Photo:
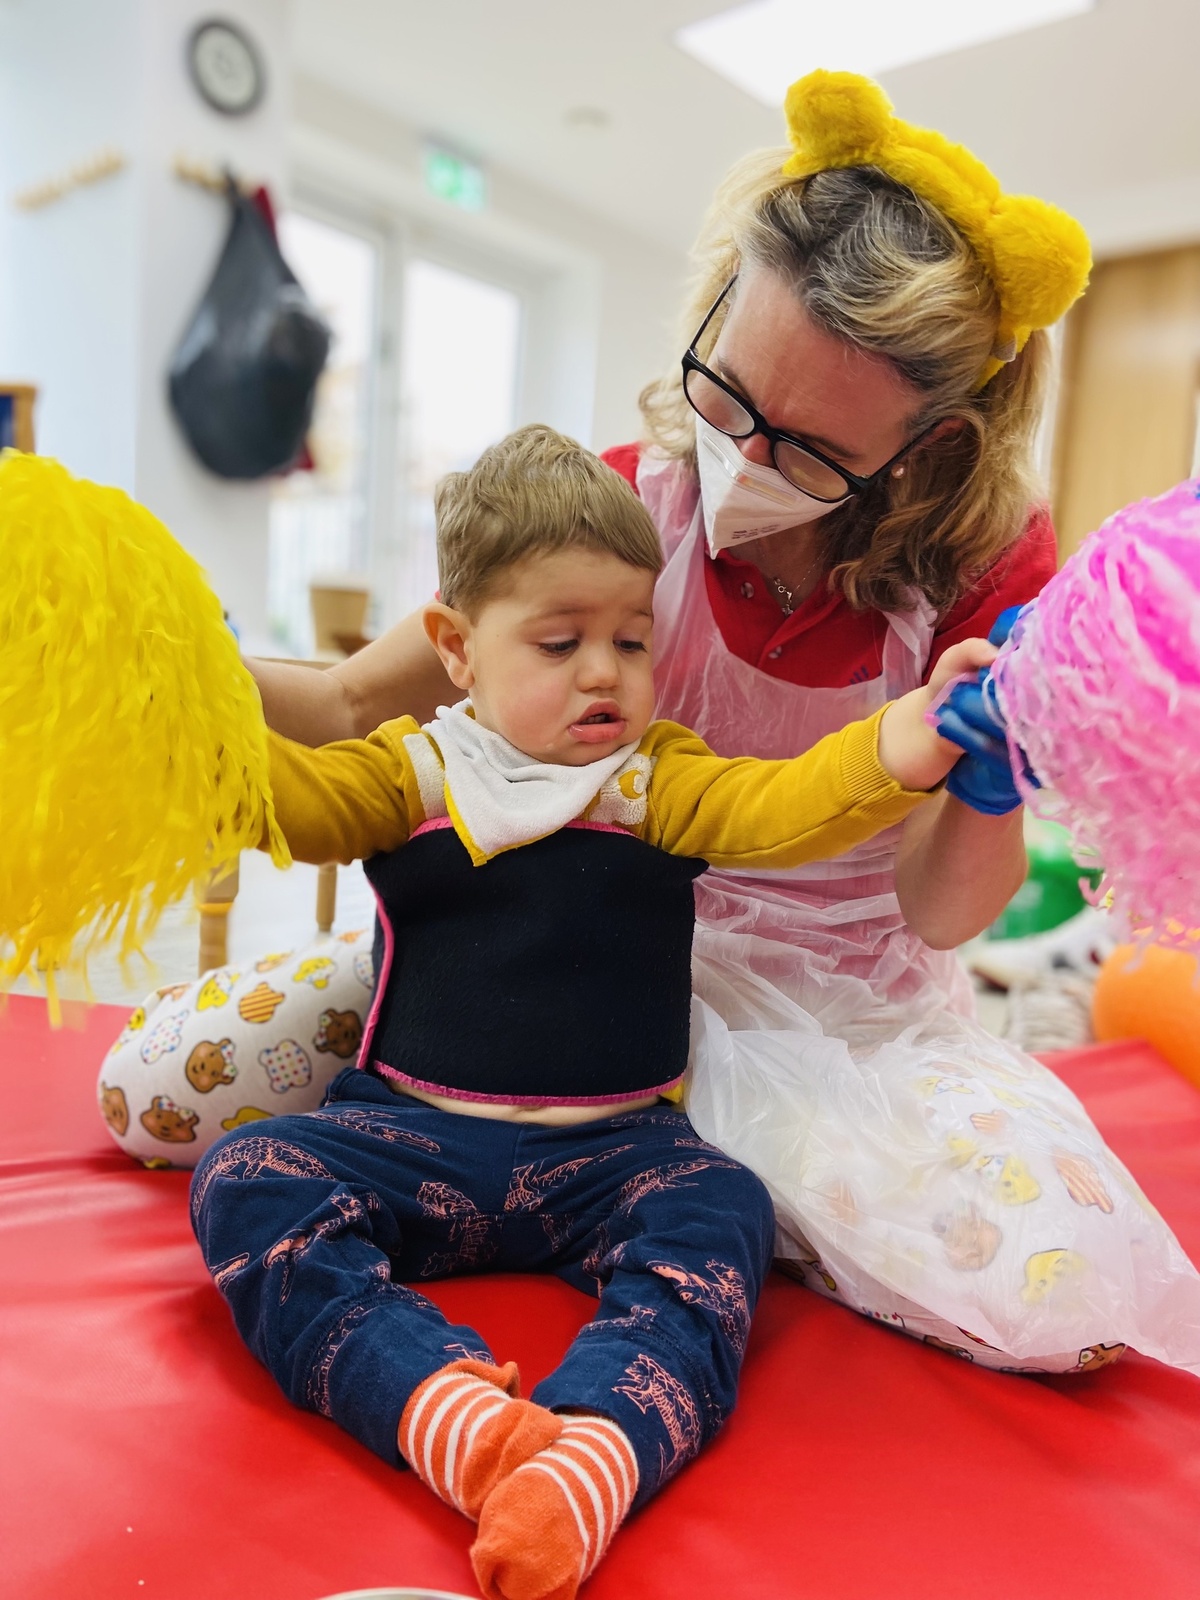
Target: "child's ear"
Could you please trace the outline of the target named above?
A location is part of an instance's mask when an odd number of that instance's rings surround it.
[[[471,632],[471,623],[464,614],[440,602],[434,602],[423,608],[422,619],[427,637],[440,658],[447,673],[456,688],[468,693],[475,681],[468,653]]]

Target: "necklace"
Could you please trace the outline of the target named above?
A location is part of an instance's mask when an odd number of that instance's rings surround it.
[[[782,612],[785,617],[790,617],[794,611],[794,592],[786,587],[778,576],[769,576],[769,580],[779,599]]]
[[[783,616],[789,617],[794,613],[796,606],[795,594],[804,584],[815,569],[819,557],[815,557],[807,566],[796,584],[795,589],[789,588],[778,576],[768,573],[766,575],[779,600]]]

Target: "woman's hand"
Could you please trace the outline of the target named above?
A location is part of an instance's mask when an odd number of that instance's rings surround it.
[[[950,648],[941,657],[928,684],[898,699],[888,707],[880,725],[879,754],[881,764],[895,780],[908,789],[931,789],[943,780],[963,753],[960,746],[940,736],[926,721],[927,712],[937,695],[954,679],[973,674],[989,666],[998,653],[996,645],[980,639],[970,639]]]
[[[976,811],[989,816],[1005,816],[1020,807],[1023,797],[1015,779],[1004,719],[996,701],[994,686],[985,671],[978,671],[975,679],[958,683],[937,712],[938,732],[963,748],[967,755],[954,766],[947,783],[948,792]],[[999,646],[1006,641],[1019,617],[1033,605],[1023,607],[1013,606],[1003,611],[989,634],[989,643]],[[1038,787],[1038,781],[1026,762],[1024,777],[1031,786]]]

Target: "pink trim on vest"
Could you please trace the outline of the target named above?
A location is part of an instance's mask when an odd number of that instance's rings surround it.
[[[371,885],[375,896],[378,914],[384,936],[384,948],[381,972],[377,974],[375,992],[365,1026],[357,1063],[360,1070],[365,1069],[370,1060],[370,1049],[393,959],[395,938],[393,929],[379,894]]]
[[[634,837],[630,830],[614,824],[600,823],[583,819],[569,821],[565,826],[574,829],[583,829],[618,834],[630,837]],[[441,829],[453,828],[453,822],[448,816],[426,820],[414,830],[410,836],[410,841],[428,832]]]
[[[410,841],[430,831],[454,827],[452,821],[448,816],[425,820],[410,836]]]
[[[377,1060],[372,1065],[373,1070],[401,1084],[446,1098],[468,1102],[536,1107],[567,1106],[582,1106],[614,1104],[655,1095],[662,1095],[682,1082],[682,1074],[662,1085],[608,1095],[584,1097],[543,1097],[488,1094],[458,1090],[447,1086],[414,1078]]]

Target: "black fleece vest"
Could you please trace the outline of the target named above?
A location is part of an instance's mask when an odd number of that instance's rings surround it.
[[[421,1088],[500,1101],[600,1101],[645,1095],[676,1080],[687,1067],[695,878],[706,868],[703,860],[673,856],[621,831],[573,825],[476,866],[450,826],[423,831],[398,851],[376,856],[364,864],[386,924],[383,961],[376,960],[381,992],[365,1068],[385,1066]]]

